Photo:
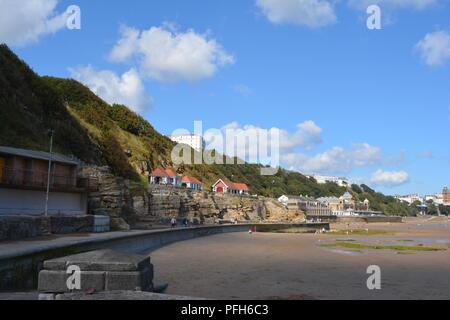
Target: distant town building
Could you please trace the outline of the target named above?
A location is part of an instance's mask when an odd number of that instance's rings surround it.
[[[50,194],[48,206],[48,214],[53,215],[59,214],[66,215],[87,215],[87,196],[89,191],[95,191],[98,187],[98,181],[88,177],[82,177],[78,175],[79,164],[77,160],[60,154],[0,146],[0,215],[40,215],[44,213],[45,205],[45,195],[47,187],[49,162],[51,158],[50,179]]]
[[[318,198],[317,200],[322,203],[329,207],[332,211],[332,212],[339,211],[343,210],[341,201],[339,198],[335,197],[320,197],[322,198]]]
[[[412,204],[415,202],[425,203],[424,202],[424,197],[417,194],[413,194],[409,195],[405,195],[403,196],[398,195],[394,197],[401,202],[405,202],[411,205]]]
[[[277,200],[289,209],[296,207],[305,213],[308,218],[322,218],[328,216],[356,216],[379,215],[383,215],[383,213],[371,211],[370,206],[370,201],[367,199],[361,202],[354,199],[352,195],[347,191],[342,197],[323,197],[316,199],[306,196],[296,196],[284,195]]]
[[[349,185],[349,181],[348,179],[343,177],[328,176],[314,175],[313,175],[309,177],[311,177],[315,179],[319,184],[334,183],[341,187],[348,187]]]
[[[443,204],[446,205],[450,205],[450,189],[448,187],[444,187],[442,194],[443,198]]]
[[[311,197],[303,196],[283,195],[277,200],[281,203],[291,212],[301,212],[305,214],[307,218],[311,218],[330,217],[332,214],[332,210],[325,204]]]
[[[325,204],[313,198],[307,197],[300,197],[298,200],[298,205],[301,211],[305,212],[307,218],[314,218],[330,216],[332,215],[332,210]]]
[[[190,146],[190,147],[198,152],[200,152],[204,149],[205,145],[205,143],[201,135],[189,134],[187,135],[176,135],[168,136],[171,140],[179,144],[184,144]]]
[[[350,209],[355,209],[356,205],[356,202],[353,197],[349,192],[346,192],[344,195],[339,198],[340,200],[341,206],[344,211]]]
[[[212,187],[212,191],[216,193],[227,193],[243,195],[249,194],[249,190],[248,186],[244,183],[237,183],[224,179],[219,179]]]
[[[344,195],[338,198],[336,197],[323,197],[316,200],[327,206],[332,210],[332,214],[338,216],[350,216],[359,215],[363,214],[370,213],[370,201],[367,199],[361,202],[354,199],[354,198],[348,191]]]
[[[182,177],[178,175],[171,169],[156,168],[150,175],[149,180],[150,184],[161,185],[173,186],[178,187],[176,186],[181,186],[181,183]]]
[[[444,203],[443,194],[441,193],[437,193],[433,195],[429,195],[425,196],[425,200],[427,203],[431,202],[436,205],[443,205]]]

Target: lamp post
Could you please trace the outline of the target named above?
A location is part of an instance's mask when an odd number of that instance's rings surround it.
[[[50,187],[51,175],[52,157],[53,139],[54,131],[53,129],[49,129],[48,131],[48,135],[50,139],[50,155],[48,168],[47,183],[46,195],[45,206],[45,210],[44,214],[47,218],[48,214],[48,206]]]

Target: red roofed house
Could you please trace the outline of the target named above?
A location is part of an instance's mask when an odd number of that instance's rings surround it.
[[[212,187],[213,192],[218,193],[225,193],[238,194],[242,195],[245,194],[249,194],[249,190],[248,186],[244,183],[235,183],[225,179],[219,179]]]
[[[188,176],[184,176],[182,179],[182,187],[184,187],[195,190],[203,190],[203,183],[197,179],[193,177]]]
[[[175,173],[172,169],[167,169],[157,168],[151,173],[150,178],[150,183],[153,184],[165,185],[176,186],[181,186],[181,177]]]

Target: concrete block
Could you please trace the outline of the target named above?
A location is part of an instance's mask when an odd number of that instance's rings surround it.
[[[125,290],[149,291],[153,291],[153,265],[150,265],[150,267],[140,271],[134,272],[106,272],[105,285],[106,291]]]
[[[141,285],[142,287],[142,276],[141,272],[106,272],[106,291],[125,290],[133,291],[138,289],[138,291],[142,290]]]
[[[99,250],[50,260],[44,262],[44,269],[49,270],[53,270],[66,271],[68,266],[73,265],[79,266],[81,271],[139,271],[151,267],[150,257],[146,256],[126,253],[109,250]]]
[[[109,232],[110,230],[110,228],[111,220],[109,216],[103,216],[97,215],[95,216],[94,217],[94,221],[93,232],[96,233]]]

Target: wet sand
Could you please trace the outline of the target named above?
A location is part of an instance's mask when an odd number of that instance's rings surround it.
[[[303,234],[280,234],[258,233],[252,235],[245,233],[225,234],[172,244],[151,253],[152,262],[155,266],[155,282],[169,282],[168,294],[184,295],[216,299],[419,299],[450,299],[450,249],[436,252],[417,252],[402,254],[392,250],[365,250],[356,252],[351,250],[323,248],[321,244],[350,238],[355,241],[374,243],[400,241],[438,245],[446,247],[450,242],[450,222],[447,218],[443,219],[438,218],[433,220],[417,219],[409,219],[403,224],[371,224],[333,225],[332,229],[365,229],[389,231],[388,235],[366,236],[342,236]],[[377,265],[381,267],[382,290],[372,291],[367,289],[366,281],[369,276],[366,272],[369,265]]]

